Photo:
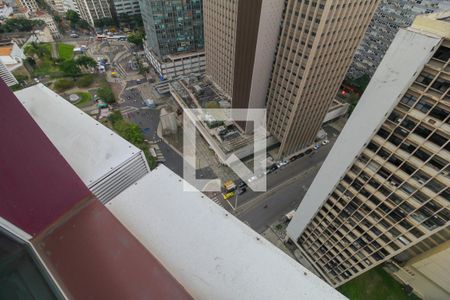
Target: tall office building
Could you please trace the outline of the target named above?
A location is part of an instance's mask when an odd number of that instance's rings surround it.
[[[206,73],[218,86],[225,94],[231,98],[233,88],[234,66],[238,7],[239,0],[224,1],[220,0],[204,0],[204,17],[205,39],[206,65]]]
[[[444,0],[424,0],[420,1],[412,0],[399,0],[395,1],[389,0],[381,0],[380,4],[370,24],[366,34],[360,44],[355,54],[354,60],[349,69],[349,76],[356,78],[365,75],[372,76],[376,70],[383,57],[394,38],[399,28],[404,28],[410,26],[417,15],[431,13],[450,6],[450,1]]]
[[[77,8],[81,18],[87,21],[91,26],[95,26],[95,21],[104,18],[112,18],[112,11],[111,4],[109,0],[75,0],[75,7]]]
[[[417,17],[412,27],[407,29],[400,29],[357,106],[304,198],[287,230],[289,238],[298,244],[312,263],[332,285],[337,286],[392,258],[401,256],[407,250],[437,233],[447,232],[450,219],[450,165],[450,118],[450,74],[449,70],[450,54],[450,12]]]
[[[379,0],[360,0],[340,1],[328,0],[308,1],[288,0],[284,11],[280,38],[267,99],[268,119],[268,131],[277,138],[281,144],[278,155],[280,157],[292,154],[308,146],[313,143],[328,109],[334,98],[351,62],[355,51],[373,15]]]
[[[160,76],[164,78],[171,78],[193,72],[199,72],[204,71],[204,54],[203,50],[204,46],[202,9],[202,0],[196,0],[187,1],[173,0],[167,1],[159,0],[140,0],[140,4],[142,17],[146,34],[146,39],[144,45],[145,54]]]
[[[205,43],[206,61],[206,73],[209,77],[222,92],[231,99],[233,108],[264,108],[272,69],[273,60],[275,55],[284,5],[284,1],[276,0],[258,0],[254,1],[236,0],[229,1],[213,0],[204,0]],[[247,127],[246,122],[237,122],[239,126],[247,132],[251,132],[251,126]]]

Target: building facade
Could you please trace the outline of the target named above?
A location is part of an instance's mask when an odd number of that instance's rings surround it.
[[[230,98],[233,108],[264,108],[268,88],[280,30],[284,2],[278,0],[232,1],[204,0],[205,36],[206,73],[211,80],[224,94]],[[251,126],[247,127],[246,122],[238,122],[239,127],[247,132],[251,132]]]
[[[64,0],[46,0],[47,4],[56,12],[60,14],[66,13],[65,12],[66,10],[64,6]]]
[[[36,1],[34,0],[16,0],[17,5],[26,9],[30,12],[35,12],[38,10],[38,6]]]
[[[95,26],[95,21],[99,19],[106,18],[112,18],[112,8],[109,0],[75,0],[77,8],[81,18],[87,21],[91,26]]]
[[[233,91],[234,65],[236,37],[237,24],[238,0],[225,1],[217,0],[204,0],[204,5],[203,9],[204,13],[205,43],[205,50],[207,59],[206,66],[206,73],[211,79],[223,92],[231,98]]]
[[[200,64],[203,56],[198,54],[203,52],[204,45],[202,7],[202,0],[185,1],[175,0],[168,1],[156,0],[140,0],[141,13],[146,34],[145,47],[146,55],[152,65],[159,73],[162,79],[172,79],[172,74],[158,71],[166,69],[163,64],[173,62],[169,56],[174,55],[183,54],[183,57],[189,61],[194,61],[194,69]],[[183,74],[187,74],[193,72],[187,67]],[[179,65],[178,72],[181,72]],[[204,71],[204,67],[200,71]]]
[[[120,16],[125,14],[128,15],[133,15],[140,14],[140,7],[139,0],[113,0],[114,5],[117,16],[121,17]]]
[[[281,145],[278,153],[279,157],[287,156],[305,148],[313,143],[328,109],[334,98],[352,60],[353,55],[370,21],[379,1],[375,0],[369,1],[362,0],[342,1],[305,1],[288,0],[284,11],[280,38],[267,99],[268,131],[278,139]]]
[[[449,71],[450,53],[450,24],[448,20],[450,13],[446,13],[417,17],[412,28],[400,30],[335,144],[300,205],[287,230],[289,238],[296,243],[319,272],[333,285],[337,286],[386,261],[399,255],[438,232],[448,227],[450,219],[450,178],[449,171],[450,145],[449,141],[450,133],[450,75]]]
[[[397,1],[387,0],[382,0],[370,24],[366,34],[360,44],[355,54],[353,62],[350,67],[348,75],[355,78],[365,75],[372,76],[377,68],[387,50],[399,29],[410,26],[417,15],[429,13],[450,7],[450,1],[434,0],[424,0],[420,1],[412,0],[401,0]]]

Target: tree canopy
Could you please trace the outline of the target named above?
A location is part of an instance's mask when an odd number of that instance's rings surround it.
[[[7,19],[4,23],[0,24],[0,33],[21,32],[30,32],[43,27],[46,23],[42,20],[31,20],[23,18],[16,18],[12,19]]]
[[[141,32],[135,32],[128,35],[128,42],[132,43],[139,47],[142,46],[143,42],[144,34]]]
[[[78,64],[73,60],[67,60],[63,62],[62,62],[60,66],[60,69],[66,76],[75,77],[79,76],[81,74],[81,70]]]
[[[106,103],[110,104],[116,102],[114,94],[111,88],[108,84],[105,84],[97,90],[97,96]]]
[[[84,55],[83,55],[76,58],[75,63],[79,66],[87,68],[91,67],[93,68],[97,66],[97,62],[91,57]]]

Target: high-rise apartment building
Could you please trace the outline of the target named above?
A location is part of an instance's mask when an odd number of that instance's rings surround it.
[[[112,11],[111,4],[109,0],[75,0],[76,4],[75,7],[77,8],[81,18],[87,21],[91,26],[95,26],[95,21],[104,18],[112,18]]]
[[[140,0],[140,4],[142,17],[146,34],[146,39],[144,45],[146,56],[157,71],[164,78],[171,78],[193,72],[199,72],[204,71],[204,54],[203,50],[204,46],[202,9],[202,0],[196,0],[187,1],[173,0],[167,1],[159,0]]]
[[[133,15],[140,14],[140,7],[139,0],[113,0],[114,5],[116,14],[120,17],[122,15]]]
[[[38,10],[38,6],[36,0],[16,0],[17,5],[20,7],[26,8],[29,12],[35,12]]]
[[[258,0],[254,1],[234,0],[230,1],[210,0],[204,0],[205,43],[206,61],[206,74],[224,94],[230,98],[233,108],[264,108],[272,69],[273,60],[275,55],[284,5],[284,1],[276,0]],[[244,121],[237,124],[244,130],[251,132],[251,126],[247,127]]]
[[[395,36],[399,28],[404,28],[410,26],[414,20],[415,16],[440,10],[450,6],[450,1],[438,0],[424,0],[420,1],[412,0],[399,0],[395,1],[389,0],[381,0],[380,4],[374,16],[364,37],[355,54],[354,60],[349,69],[349,76],[356,78],[366,74],[371,77],[374,73]]]
[[[417,17],[412,27],[407,29],[400,29],[359,102],[299,207],[287,230],[289,238],[297,243],[318,271],[332,284],[337,286],[392,258],[400,256],[413,247],[439,233],[446,232],[447,238],[450,218],[450,145],[449,141],[450,133],[450,12]]]
[[[280,38],[267,99],[268,119],[268,131],[281,142],[278,156],[283,157],[294,153],[308,146],[313,143],[328,109],[334,98],[351,62],[355,51],[373,15],[379,0],[352,0],[348,1],[318,0],[288,0],[284,11]]]

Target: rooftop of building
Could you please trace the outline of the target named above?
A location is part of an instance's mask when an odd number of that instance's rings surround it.
[[[4,83],[0,81],[3,108],[0,112],[0,118],[6,126],[0,126],[0,138],[5,142],[0,149],[2,168],[0,175],[0,236],[13,234],[31,247],[27,250],[38,261],[48,283],[61,293],[61,298],[85,299],[225,299],[344,299],[344,297],[226,211],[197,191],[187,192],[183,190],[185,182],[166,167],[160,166],[116,197],[105,207],[89,191],[42,130]],[[37,285],[22,274],[22,280],[13,279],[15,284],[35,295]],[[49,113],[46,122],[64,126],[65,119]],[[40,93],[38,97],[53,97],[52,93]],[[78,119],[79,123],[90,122],[86,119]],[[46,90],[41,85],[34,91]],[[26,233],[18,236],[22,229]],[[58,122],[49,120],[56,117]],[[100,143],[109,143],[102,139]]]
[[[218,108],[227,109],[231,108],[231,103],[226,94],[222,93],[206,76],[202,75],[193,74],[188,76],[184,76],[170,83],[172,95],[176,95],[174,98],[181,107],[192,109],[211,109]],[[215,136],[216,145],[224,153],[220,157],[247,147],[252,146],[253,140],[252,135],[245,135],[235,123],[226,121],[225,122],[215,121],[220,118],[207,113],[205,116],[206,121],[202,123],[211,136]],[[219,135],[218,130],[222,130]]]
[[[344,297],[330,287],[324,282],[224,209],[216,204],[199,191],[185,191],[185,181],[162,164],[157,168],[108,203],[107,207],[149,251],[155,255],[158,259],[191,294],[195,299],[340,299]]]
[[[25,108],[52,142],[61,154],[69,163],[87,186],[91,185],[103,176],[135,155],[140,150],[106,127],[42,84],[38,84],[15,92],[17,97]]]
[[[0,56],[10,56],[13,49],[13,46],[11,45],[6,45],[4,46],[0,46]]]
[[[428,14],[420,15],[416,17],[411,27],[411,29],[415,30],[419,30],[424,32],[433,34],[446,39],[450,39],[450,10],[445,10],[439,12]]]

